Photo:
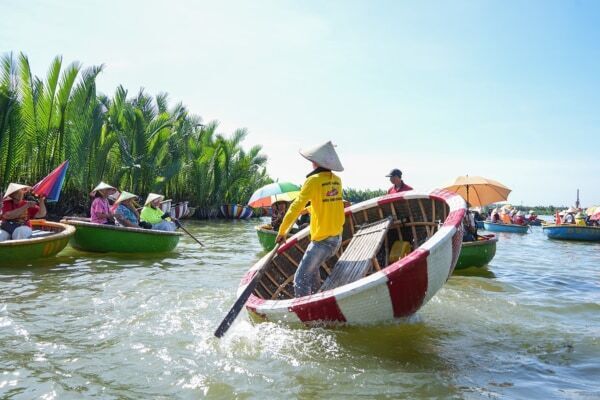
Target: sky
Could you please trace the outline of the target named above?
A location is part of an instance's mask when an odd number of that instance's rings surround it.
[[[593,1],[332,1],[299,1],[85,0],[0,0],[0,54],[25,52],[36,75],[44,76],[54,56],[61,55],[66,63],[77,61],[86,66],[105,65],[97,83],[100,91],[109,95],[121,84],[133,95],[142,87],[148,93],[168,92],[171,104],[181,102],[205,121],[219,120],[219,132],[230,134],[239,127],[250,131],[244,146],[261,145],[268,158],[268,172],[274,179],[302,183],[311,166],[297,151],[332,140],[345,168],[340,175],[345,187],[377,189],[391,185],[385,176],[393,167],[402,169],[405,181],[416,189],[425,191],[451,183],[458,175],[478,175],[500,181],[513,190],[508,199],[514,205],[573,205],[578,188],[583,206],[600,204],[600,73],[600,3]]]

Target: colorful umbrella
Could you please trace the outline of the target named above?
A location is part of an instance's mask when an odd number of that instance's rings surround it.
[[[32,192],[39,196],[44,196],[49,201],[58,201],[65,177],[69,164],[69,160],[66,160],[48,175],[32,187]]]
[[[264,186],[255,191],[251,197],[248,203],[251,207],[268,207],[275,201],[282,200],[291,201],[296,198],[298,193],[296,193],[294,197],[294,192],[300,192],[300,186],[287,182],[276,182]]]
[[[506,201],[511,189],[496,181],[478,176],[465,176],[460,176],[451,184],[443,188],[456,193],[463,197],[467,202],[469,206],[482,206],[501,201]]]

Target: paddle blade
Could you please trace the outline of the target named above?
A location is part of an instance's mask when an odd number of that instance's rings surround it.
[[[275,255],[280,246],[278,243],[265,260],[252,279],[238,298],[214,333],[217,338],[221,338],[226,333],[237,317],[260,280],[264,274],[266,267]]]

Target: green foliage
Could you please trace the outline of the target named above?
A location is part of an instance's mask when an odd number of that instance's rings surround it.
[[[353,203],[361,202],[372,198],[381,196],[387,193],[385,190],[360,190],[351,188],[347,188],[343,190],[343,195],[344,199],[349,201]]]
[[[245,203],[255,189],[272,181],[265,171],[266,158],[258,145],[247,151],[241,145],[247,134],[245,129],[236,130],[229,138],[217,132],[218,124],[214,121],[203,126],[201,117],[189,113],[181,103],[169,109],[168,94],[160,93],[154,97],[141,90],[132,97],[124,87],[118,86],[112,98],[96,93],[96,79],[103,69],[103,65],[83,69],[77,62],[64,67],[62,57],[56,57],[52,62],[44,80],[32,75],[28,58],[21,53],[16,61],[11,53],[0,58],[0,187],[4,188],[12,181],[33,184],[46,175],[65,159],[70,159],[70,167],[61,201],[78,199],[85,205],[87,193],[101,180],[133,193],[144,195],[151,191],[160,192],[175,200],[189,200],[195,206],[215,206],[224,203]]]

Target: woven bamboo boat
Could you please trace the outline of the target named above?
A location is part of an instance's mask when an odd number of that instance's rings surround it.
[[[261,226],[258,226],[255,228],[257,233],[258,238],[261,245],[265,251],[271,251],[275,246],[275,240],[277,235],[276,231],[272,230],[270,225],[265,225]]]
[[[249,219],[253,214],[253,209],[249,206],[245,206],[237,204],[230,204],[226,205],[221,205],[220,210],[221,216],[227,219]]]
[[[542,231],[549,237],[547,238],[562,240],[585,241],[591,241],[600,242],[600,227],[569,225],[559,225],[549,224],[543,226]]]
[[[485,220],[484,225],[485,230],[493,232],[501,232],[520,233],[524,233],[522,234],[528,233],[529,227],[528,225],[507,224],[501,223],[493,223]]]
[[[171,232],[138,228],[132,228],[109,225],[103,225],[79,220],[69,219],[65,219],[60,222],[76,227],[76,231],[70,241],[71,246],[80,250],[92,252],[144,253],[156,253],[172,251],[177,245],[182,234],[178,232]]]
[[[436,190],[428,194],[421,194],[413,191],[387,195],[356,204],[346,209],[346,217],[342,237],[342,247],[338,253],[322,265],[320,271],[323,282],[329,277],[337,261],[349,248],[356,231],[366,224],[391,218],[391,222],[375,258],[367,260],[370,266],[365,276],[349,283],[305,297],[294,298],[293,276],[309,242],[309,227],[292,236],[265,267],[265,272],[245,306],[252,318],[257,320],[280,321],[291,325],[304,324],[334,325],[339,324],[374,324],[398,321],[413,314],[436,294],[452,273],[460,252],[462,241],[462,220],[466,210],[464,200],[456,194],[443,190]],[[409,242],[414,250],[403,258],[388,263],[390,248],[396,241]],[[238,293],[242,292],[269,256],[262,258],[243,277]]]
[[[75,232],[75,228],[64,224],[40,220],[31,220],[33,234],[32,238],[19,240],[11,240],[0,242],[0,266],[8,266],[16,263],[54,256],[62,250],[69,243],[69,238],[73,236]]]
[[[488,235],[480,236],[480,240],[469,242],[463,242],[461,250],[455,269],[462,269],[472,267],[482,267],[488,264],[493,258],[496,252],[496,245],[498,240],[496,236],[492,234]]]

